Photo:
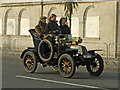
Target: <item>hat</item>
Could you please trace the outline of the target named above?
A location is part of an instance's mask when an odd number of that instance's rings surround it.
[[[66,19],[66,23],[64,24],[68,25],[67,20],[67,18],[68,17],[65,16],[61,17],[61,18],[59,22],[61,26],[62,22],[63,21],[61,20]]]
[[[43,16],[39,18],[41,19],[39,20],[46,19],[48,18],[44,16]]]
[[[62,19],[66,19],[68,17],[64,16],[62,17],[60,18]]]

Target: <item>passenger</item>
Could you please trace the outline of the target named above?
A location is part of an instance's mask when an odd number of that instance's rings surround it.
[[[54,14],[52,14],[49,18],[48,27],[47,25],[48,29],[48,33],[50,31],[54,31],[59,30],[59,26],[58,26],[56,18],[57,16]]]
[[[47,26],[46,21],[47,18],[44,16],[42,17],[40,17],[40,21],[39,21],[38,25],[35,26],[35,32],[38,33],[39,36],[43,36],[44,39],[46,36],[46,31],[47,27],[45,26]]]
[[[62,34],[72,34],[70,32],[70,28],[69,28],[67,24],[66,26],[67,19],[66,21],[66,17],[62,17],[59,22],[60,24],[61,35]]]
[[[38,53],[38,48],[39,44],[43,38],[46,38],[47,37],[46,33],[47,35],[47,26],[46,19],[48,19],[44,16],[42,17],[40,17],[40,21],[39,21],[38,25],[35,26],[35,31],[38,35],[36,38],[36,44],[35,51],[37,51]],[[44,67],[46,67],[48,65],[45,63],[40,64]],[[42,53],[44,53],[44,45],[42,48]]]
[[[46,38],[46,29],[45,31],[46,27],[47,23],[46,25],[46,19],[48,19],[44,16],[42,17],[40,17],[40,21],[39,21],[38,25],[35,26],[35,33],[36,31],[37,35],[35,35],[35,45],[34,43],[35,47],[35,51],[39,52],[38,51],[38,47],[40,42],[43,38]]]

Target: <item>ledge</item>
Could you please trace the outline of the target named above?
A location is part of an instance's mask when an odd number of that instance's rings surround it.
[[[102,38],[98,37],[100,38],[90,38],[84,37],[81,39],[88,40],[100,40]]]

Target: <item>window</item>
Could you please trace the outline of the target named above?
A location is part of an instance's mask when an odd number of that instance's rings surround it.
[[[21,19],[21,26],[20,35],[29,35],[29,34],[28,30],[30,29],[29,25],[30,27],[30,20],[27,18],[23,18],[25,19]]]
[[[0,36],[2,33],[2,19],[0,19]]]
[[[88,16],[86,20],[86,24],[85,37],[94,38],[99,38],[99,16]]]
[[[15,19],[7,19],[7,35],[15,35]]]

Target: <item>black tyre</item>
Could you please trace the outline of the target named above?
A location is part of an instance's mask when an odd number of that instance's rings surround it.
[[[53,71],[58,72],[59,72],[58,67],[59,66],[53,66],[51,67]]]
[[[75,63],[75,62],[73,58],[72,59],[71,55],[67,54],[63,54],[59,59],[58,64],[59,71],[62,76],[66,78],[69,78],[73,76],[75,72],[75,66],[76,68]]]
[[[54,49],[52,44],[49,40],[45,39],[41,41],[38,48],[38,52],[40,59],[44,62],[49,62],[53,57],[54,53]]]
[[[24,66],[26,72],[33,73],[34,73],[37,68],[37,60],[33,52],[29,51],[27,51],[24,56],[23,58],[23,62]]]
[[[103,71],[104,67],[104,63],[102,58],[98,53],[96,57],[93,61],[92,64],[88,64],[87,67],[87,69],[90,75],[93,76],[97,76],[101,75],[101,74]]]

